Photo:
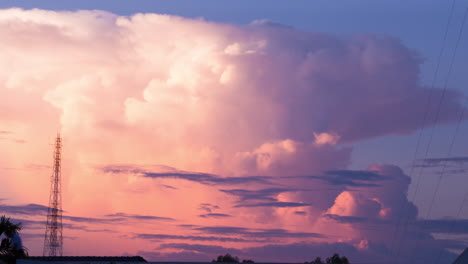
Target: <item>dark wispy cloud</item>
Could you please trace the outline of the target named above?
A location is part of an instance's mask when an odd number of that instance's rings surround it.
[[[377,172],[365,170],[329,170],[331,171],[326,171],[325,174],[328,175],[334,176],[340,178],[355,180],[368,181],[379,181],[383,180],[387,178],[377,173]]]
[[[460,174],[465,173],[468,169],[467,165],[468,165],[468,156],[461,156],[457,157],[435,158],[430,158],[418,160],[413,167],[433,169],[438,169],[443,168],[443,170],[434,172],[441,175],[441,174],[445,175],[450,174]]]
[[[224,254],[227,252],[234,255],[239,255],[244,253],[242,250],[233,248],[229,248],[221,246],[213,245],[190,244],[182,243],[164,243],[166,244],[162,244],[157,248],[162,249],[176,249],[180,250],[193,251],[203,253],[213,254],[213,258],[214,257],[220,254]]]
[[[193,228],[193,230],[202,231],[203,233],[216,234],[244,234],[250,232],[251,229],[242,227],[234,227],[222,226],[218,226],[212,227],[206,226],[204,227],[197,227]]]
[[[284,202],[276,201],[274,202],[255,203],[243,204],[238,204],[233,207],[235,207],[239,208],[244,207],[275,207],[279,208],[294,207],[298,207],[311,206],[313,205],[309,203],[295,202]]]
[[[221,226],[207,226],[203,227],[197,227],[193,229],[207,234],[228,235],[240,235],[245,237],[260,238],[324,238],[325,236],[321,234],[309,232],[291,232],[287,230],[283,229],[254,229],[241,227]]]
[[[388,180],[388,178],[384,176],[372,171],[362,170],[331,170],[323,173],[323,175],[315,175],[295,176],[292,178],[300,178],[312,180],[320,180],[325,182],[331,185],[338,186],[363,187],[377,187],[380,185],[378,183],[385,180]]]
[[[246,201],[255,200],[259,200],[273,202],[275,202],[278,200],[274,197],[282,193],[299,191],[301,191],[297,189],[275,188],[269,188],[265,189],[254,190],[240,189],[221,189],[220,191],[230,195],[238,197],[238,204]]]
[[[267,180],[268,177],[257,176],[235,177],[229,177],[223,178],[216,175],[203,173],[188,173],[184,172],[170,173],[159,173],[147,172],[142,174],[146,177],[153,178],[173,178],[186,180],[196,182],[203,184],[217,184],[221,185],[226,184],[230,185],[231,184],[261,183],[268,183]]]
[[[143,257],[147,260],[151,261],[155,261],[162,262],[160,261],[174,262],[175,259],[179,262],[185,262],[189,263],[198,262],[210,262],[214,257],[204,253],[200,253],[191,251],[181,251],[165,253],[161,252],[157,251],[138,251],[136,254]]]
[[[307,212],[303,211],[295,211],[294,214],[299,215],[307,215]]]
[[[294,27],[292,26],[281,23],[267,19],[256,19],[258,20],[253,20],[250,24],[251,26],[264,27],[268,27],[282,29],[294,29]]]
[[[199,215],[199,217],[204,218],[225,218],[232,217],[232,215],[219,213],[209,213],[205,214]]]
[[[192,172],[181,171],[164,165],[165,169],[170,168],[170,171],[162,172],[154,171],[150,171],[140,167],[127,165],[123,166],[119,165],[112,165],[110,166],[106,166],[101,168],[103,172],[117,174],[124,174],[131,173],[138,174],[144,177],[156,179],[178,179],[185,180],[207,185],[222,185],[245,184],[251,183],[270,184],[269,179],[270,181],[271,177],[263,176],[256,176],[234,177],[222,177],[218,175],[206,173]]]
[[[217,210],[221,208],[217,205],[208,203],[201,203],[198,209],[205,212],[205,213],[199,215],[199,217],[204,218],[225,218],[232,217],[232,215],[221,213],[215,213],[215,210]]]
[[[36,204],[18,205],[14,205],[0,204],[0,211],[6,214],[11,215],[38,216],[43,216],[44,220],[48,212],[49,207],[42,205]],[[120,222],[124,221],[127,218],[124,216],[108,218],[78,217],[80,216],[63,215],[61,219],[72,222],[85,223],[99,223],[103,224],[107,223]],[[26,220],[22,220],[23,222],[28,223],[37,223],[37,221]]]
[[[112,219],[116,219],[121,220],[122,218],[134,220],[145,220],[164,221],[175,221],[175,219],[168,217],[164,217],[147,215],[129,214],[118,212],[120,213],[108,214],[104,216]]]
[[[25,239],[44,239],[44,234],[32,233],[28,233],[22,232],[21,235],[22,238]],[[63,236],[63,239],[70,240],[74,240],[78,239],[78,237],[74,236]]]
[[[463,164],[468,163],[468,157],[466,156],[460,156],[458,157],[437,158],[429,158],[420,160],[420,162],[424,163],[425,164],[438,164],[446,162],[448,163],[452,163]]]
[[[21,223],[23,230],[45,230],[46,224],[46,215],[45,217],[44,215],[43,220],[35,220],[19,218],[11,218],[12,223]],[[85,226],[81,224],[70,223],[64,222],[62,225],[64,229],[76,230],[88,232],[95,232],[112,233],[116,233],[116,231],[115,230],[107,229],[95,229]]]
[[[80,226],[72,225],[68,227],[66,227],[66,228],[71,229],[83,231],[93,233],[119,233],[118,231],[111,229],[101,228],[103,229],[95,229],[85,226]],[[65,225],[64,227],[65,229]]]
[[[0,204],[0,212],[11,215],[11,214],[16,215],[43,215],[47,214],[48,210],[48,207],[46,206],[41,205],[37,204],[15,205]]]
[[[36,216],[40,216],[45,219],[48,212],[49,207],[47,206],[36,204],[16,205],[0,204],[0,212],[4,213],[8,215],[14,215],[29,216],[31,217]],[[62,220],[66,221],[78,223],[94,223],[105,224],[118,222],[122,222],[131,217],[139,217],[135,215],[120,215],[116,214],[111,216],[107,218],[101,218],[85,217],[66,215],[62,215]],[[45,225],[45,222],[22,219],[21,222],[27,225],[33,226],[38,224]],[[143,217],[150,217],[148,216],[140,216]]]
[[[366,217],[348,216],[344,216],[333,214],[324,214],[322,217],[341,223],[367,223],[373,221],[375,221],[375,219]]]
[[[161,186],[167,189],[170,189],[177,190],[177,188],[169,185],[161,184]]]
[[[175,219],[168,217],[164,217],[145,215],[130,214],[122,213],[115,213],[113,214],[109,214],[104,216],[104,218],[85,217],[73,216],[63,215],[63,219],[68,221],[80,223],[99,224],[112,224],[119,223],[124,224],[131,220],[140,221],[175,221]]]
[[[417,232],[423,231],[427,234],[433,233],[460,234],[468,234],[468,219],[419,219],[417,220],[410,220],[407,224],[410,231]],[[343,216],[331,214],[326,214],[321,217],[323,217],[340,223],[347,224],[366,224],[367,228],[373,225],[381,225],[386,226],[393,227],[397,224],[396,220],[385,220],[373,218],[365,217],[347,216]]]
[[[75,226],[69,223],[94,224],[116,224],[114,223],[124,224],[130,220],[141,221],[175,221],[175,219],[168,217],[153,216],[149,215],[128,214],[119,212],[117,213],[105,215],[104,218],[86,217],[67,215],[63,215],[62,218],[64,221],[69,222],[67,227],[65,222],[63,226],[72,229],[80,229],[91,232],[102,232],[107,230],[105,229],[99,229],[93,230],[83,227]],[[40,216],[44,218],[44,221],[48,211],[48,207],[43,205],[36,204],[16,205],[0,204],[0,212],[1,212],[7,215],[36,216]],[[38,226],[44,227],[46,222],[24,219],[18,220],[29,228],[34,228]]]
[[[216,205],[208,203],[201,203],[199,207],[199,209],[204,211],[208,213],[210,213],[220,208],[218,205]]]
[[[300,238],[304,239],[317,238],[325,238],[325,236],[321,234],[309,232],[292,232],[282,229],[254,229],[241,227],[223,226],[207,226],[183,225],[186,229],[196,233],[197,234],[185,235],[159,234],[136,234],[130,237],[136,239],[143,239],[150,240],[154,242],[159,242],[165,240],[176,240],[199,241],[230,242],[253,242],[257,243],[276,242],[281,242],[278,240],[286,238]]]
[[[109,224],[117,222],[123,222],[127,219],[123,217],[117,218],[100,218],[86,217],[72,216],[64,215],[61,217],[65,220],[72,221],[70,222],[86,223],[93,224],[97,223],[102,224]]]
[[[112,229],[104,228],[93,228],[96,227],[96,223],[93,223],[93,225],[87,226],[81,224],[67,223],[63,223],[63,228],[65,229],[76,230],[93,233],[118,233],[118,231]],[[45,226],[45,221],[43,226],[44,228]]]
[[[202,241],[207,241],[230,242],[255,242],[255,240],[249,240],[241,238],[228,237],[214,236],[208,236],[186,235],[179,235],[159,234],[137,234],[132,237],[135,238],[155,241],[168,240],[179,240]]]
[[[221,189],[220,191],[227,194],[234,196],[238,198],[234,207],[240,208],[243,207],[276,207],[280,208],[289,207],[294,207],[311,206],[311,203],[293,202],[286,202],[278,201],[276,197],[282,193],[289,192],[308,191],[306,190],[297,189],[279,188],[268,188],[266,189],[253,190],[239,189],[229,189],[231,190]]]
[[[457,169],[446,169],[433,172],[437,175],[443,176],[446,175],[459,175],[466,174],[468,172],[468,168],[461,168]]]

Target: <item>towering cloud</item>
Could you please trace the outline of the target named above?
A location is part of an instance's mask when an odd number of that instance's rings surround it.
[[[157,229],[152,233],[123,225],[119,231],[145,234],[149,236],[126,236],[142,242],[129,249],[124,242],[106,251],[93,251],[100,239],[89,234],[80,238],[86,241],[97,241],[81,247],[87,253],[118,254],[118,250],[150,250],[142,239],[148,238],[173,254],[182,248],[214,249],[204,246],[183,247],[180,243],[162,244],[161,239],[208,241],[200,236],[204,229],[185,228],[208,225],[236,226],[252,222],[251,228],[269,228],[283,234],[321,234],[285,236],[283,241],[256,231],[249,234],[260,238],[246,239],[243,233],[228,241],[227,247],[244,248],[244,252],[271,260],[261,252],[277,251],[279,242],[289,243],[285,248],[331,249],[340,246],[355,256],[383,255],[392,258],[385,239],[389,232],[363,231],[359,228],[369,222],[383,224],[393,223],[402,217],[416,222],[416,208],[405,198],[410,178],[395,166],[376,165],[365,171],[347,171],[352,151],[348,143],[391,134],[408,134],[419,128],[424,110],[433,113],[435,109],[425,109],[425,99],[430,94],[438,100],[441,90],[422,87],[419,80],[419,67],[424,59],[395,39],[387,36],[364,35],[342,38],[328,34],[305,32],[262,20],[246,25],[232,25],[159,14],[139,14],[123,17],[102,11],[61,12],[41,10],[6,9],[0,11],[0,131],[1,136],[25,140],[25,145],[14,141],[0,141],[0,163],[6,165],[0,175],[7,196],[14,202],[47,204],[49,154],[44,139],[51,139],[56,130],[62,132],[64,139],[64,207],[77,214],[99,216],[122,212],[119,216],[158,215],[165,219],[178,219],[181,223],[165,222],[172,234],[164,234]],[[447,90],[439,122],[451,123],[462,106],[459,92]],[[200,204],[216,204],[216,212],[199,210]],[[284,254],[284,261],[295,259]]]

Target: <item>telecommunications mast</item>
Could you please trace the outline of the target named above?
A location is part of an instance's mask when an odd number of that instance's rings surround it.
[[[53,171],[51,178],[51,183],[48,212],[43,252],[43,256],[62,256],[63,252],[62,228],[62,208],[61,185],[61,155],[62,139],[58,133],[55,143]]]

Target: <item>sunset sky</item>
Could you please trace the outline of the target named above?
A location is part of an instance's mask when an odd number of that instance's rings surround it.
[[[30,255],[42,255],[52,164],[53,143],[58,132],[63,136],[62,176],[64,255],[140,255],[151,261],[209,261],[221,254],[229,253],[259,262],[305,262],[337,252],[358,263],[450,263],[468,244],[468,88],[468,0],[263,1],[173,1],[58,1],[8,0],[0,1],[0,212],[23,224],[21,235]]]

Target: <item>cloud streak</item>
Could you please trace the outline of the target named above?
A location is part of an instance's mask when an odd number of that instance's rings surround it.
[[[107,166],[102,169],[105,173],[121,174],[131,173],[138,174],[144,177],[156,179],[178,179],[190,181],[195,182],[202,184],[213,185],[228,185],[245,184],[254,183],[269,184],[268,180],[272,177],[258,176],[234,177],[221,177],[217,175],[205,173],[188,172],[180,171],[176,170],[172,168],[173,172],[155,172],[147,171],[143,169],[137,167],[127,166]],[[170,167],[164,166],[168,169]]]
[[[199,217],[204,218],[223,218],[232,217],[232,215],[219,213],[209,213],[205,214],[199,215]]]
[[[131,220],[138,220],[165,221],[175,221],[175,219],[168,217],[164,217],[145,215],[130,214],[122,213],[116,213],[112,214],[108,214],[104,216],[113,219],[119,219],[123,218]]]
[[[14,205],[0,204],[0,211],[12,215],[10,214],[17,215],[46,215],[48,211],[49,207],[37,204],[18,205]]]
[[[178,240],[201,241],[205,241],[228,242],[255,242],[255,240],[250,239],[246,239],[227,237],[202,236],[190,236],[180,235],[158,234],[137,234],[132,238],[140,239],[157,241],[166,240]]]
[[[274,202],[256,203],[243,204],[239,204],[234,206],[239,208],[244,207],[274,207],[278,208],[293,207],[304,207],[311,206],[313,205],[309,203],[293,202],[285,202],[278,201]]]
[[[211,227],[197,227],[192,230],[194,230],[203,232],[208,234],[229,235],[241,235],[246,237],[259,238],[325,238],[325,236],[321,234],[308,232],[291,232],[287,230],[281,229],[255,229],[240,227],[218,226]]]
[[[242,204],[247,201],[256,200],[261,200],[273,202],[278,201],[273,197],[286,192],[291,192],[302,191],[299,189],[273,188],[268,188],[266,189],[255,190],[237,189],[221,189],[220,191],[224,193],[238,197],[238,204]]]
[[[448,163],[463,164],[468,163],[468,157],[462,156],[461,157],[457,157],[439,158],[429,158],[421,160],[423,163],[431,165],[437,165],[441,163]]]

